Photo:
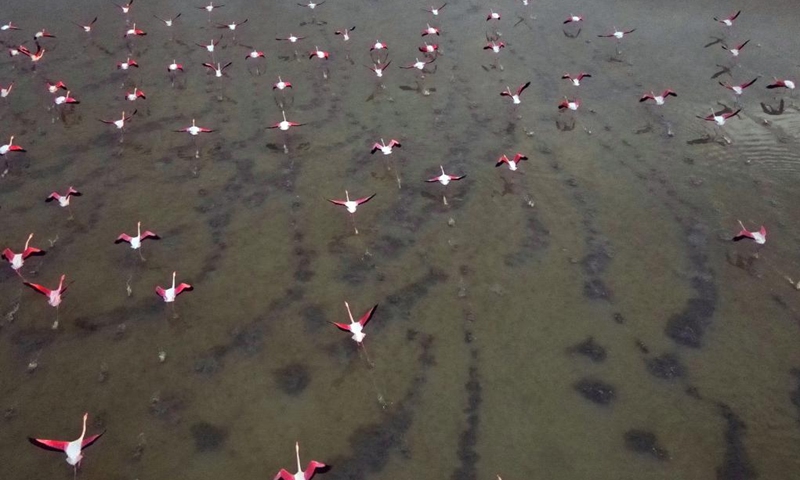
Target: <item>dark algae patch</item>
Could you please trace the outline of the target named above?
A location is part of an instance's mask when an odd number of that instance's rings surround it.
[[[735,414],[729,406],[724,404],[719,404],[719,411],[725,421],[724,439],[726,448],[722,464],[716,470],[716,476],[717,480],[747,480],[759,478],[751,462],[744,443],[744,437],[747,427],[743,420]]]
[[[306,365],[298,363],[294,363],[274,371],[274,377],[277,384],[281,391],[286,394],[292,396],[298,395],[304,391],[310,382],[310,375],[309,370]]]
[[[632,429],[624,432],[624,439],[625,447],[629,450],[641,454],[651,456],[659,460],[665,460],[669,459],[669,455],[667,451],[659,445],[655,434],[646,430],[636,429]]]
[[[584,378],[575,383],[574,387],[583,397],[592,402],[599,405],[609,405],[616,397],[616,392],[614,387],[602,381],[589,378]]]
[[[658,357],[651,358],[646,361],[647,369],[650,374],[658,378],[665,379],[671,379],[680,378],[685,375],[686,369],[680,362],[677,356],[669,352]]]
[[[227,430],[221,427],[213,425],[207,422],[199,422],[194,424],[189,428],[194,441],[195,447],[198,452],[208,452],[218,450],[225,441],[228,435]]]
[[[594,341],[594,338],[590,336],[585,340],[567,349],[568,353],[575,355],[575,354],[583,356],[596,363],[602,362],[607,358],[607,353],[605,348]]]

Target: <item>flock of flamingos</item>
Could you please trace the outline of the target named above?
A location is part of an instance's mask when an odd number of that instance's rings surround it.
[[[25,280],[21,270],[28,257],[45,254],[44,250],[30,245],[34,234],[30,234],[22,249],[17,252],[7,247],[2,253],[24,284],[44,296],[50,305],[56,308],[56,319],[52,328],[58,328],[58,308],[67,289],[66,276],[62,274],[56,287],[50,288]],[[88,413],[83,416],[82,434],[72,442],[30,437],[34,446],[66,453],[66,462],[77,470],[84,456],[84,450],[99,440],[104,433],[87,435]],[[8,52],[13,57],[27,58],[35,68],[39,63],[47,61],[47,43],[57,36],[44,28],[34,33],[35,50],[23,44],[11,46]],[[44,86],[52,96],[52,108],[60,109],[81,103],[63,81],[48,81]],[[276,480],[309,480],[318,472],[328,469],[324,463],[312,460],[304,470],[300,462],[298,442],[296,448],[297,472],[293,474],[282,468],[275,476]],[[360,345],[365,336],[364,328],[375,312],[377,304],[355,321],[349,305],[345,302],[350,323],[334,323],[337,327],[352,334],[352,339]],[[373,64],[370,68],[379,80],[391,62],[385,53],[389,46],[377,39],[369,48]],[[120,33],[129,41],[147,34],[132,19],[132,2],[117,7],[124,17],[125,27]],[[418,48],[424,58],[401,67],[426,72],[426,67],[437,59],[440,45],[426,42]],[[174,303],[179,295],[194,288],[189,283],[176,283],[177,274],[173,272],[171,285],[167,287],[156,286],[155,291],[167,303]],[[160,238],[153,231],[143,230],[139,221],[135,235],[123,233],[116,238],[117,243],[125,242],[139,253],[143,240]],[[201,64],[217,77],[223,76],[231,63],[217,62],[214,53],[219,40],[213,40],[208,44],[196,44],[209,52],[210,61]],[[441,33],[436,21],[446,13],[445,5],[427,8],[430,18],[421,33],[422,37],[438,37]],[[344,207],[352,217],[359,206],[371,200],[375,194],[353,199],[346,190],[344,199],[330,199],[333,204]],[[82,194],[71,186],[61,192],[54,191],[45,200],[70,209],[71,199]],[[758,244],[765,244],[767,231],[763,225],[758,231],[750,231],[740,222],[741,229],[732,239],[736,241],[748,238]],[[5,176],[11,168],[9,158],[26,150],[11,137],[7,144],[0,146],[0,154],[6,162]],[[678,94],[669,88],[660,93],[648,92],[641,96],[640,101],[661,105]],[[720,127],[741,111],[737,107],[735,111],[715,112],[698,117]],[[506,165],[514,172],[527,157],[518,152],[512,158],[502,154],[496,162],[496,166]],[[499,95],[509,98],[512,105],[519,105],[523,94],[530,81],[513,90],[509,86]],[[137,112],[135,108],[130,114],[123,111],[119,119],[101,120],[122,132]],[[403,146],[393,138],[387,143],[382,139],[373,145],[371,151],[391,155],[393,149]],[[441,173],[426,180],[444,185],[462,179],[465,175],[450,175],[440,166]],[[505,46],[498,34],[488,36],[484,49],[498,55]],[[191,125],[174,131],[196,136],[214,131],[210,128],[200,127],[193,118]],[[636,29],[620,30],[614,28],[611,32],[598,35],[616,40],[618,55],[620,42]],[[568,30],[584,22],[584,17],[570,14],[563,21],[565,34],[579,34]],[[579,99],[565,97],[558,105],[558,110],[577,111],[582,103]],[[582,72],[577,74],[565,74],[561,77],[578,88],[584,79],[592,77],[590,73]],[[174,59],[165,67],[174,85],[175,76],[184,71],[184,65]],[[283,111],[282,120],[268,127],[284,131],[304,124],[287,120]],[[749,40],[732,46],[722,45],[736,62]],[[315,46],[307,55],[311,60],[328,61],[330,53]],[[124,96],[125,101],[134,102],[146,99],[145,93],[136,86]],[[741,12],[737,11],[727,17],[714,19],[725,29],[731,29]],[[790,79],[777,79],[766,87],[794,90],[795,84]],[[756,79],[740,85],[721,84],[739,97]],[[489,10],[485,19],[495,30],[502,17],[500,12]],[[116,64],[119,71],[138,67],[138,63],[130,56]],[[221,29],[235,33],[237,28],[248,21],[215,24]],[[248,62],[265,58],[265,53],[254,48],[245,57]],[[5,34],[22,29],[11,21],[0,26],[0,32]],[[91,35],[97,18],[87,23],[76,23],[87,35]],[[214,10],[225,6],[211,4],[195,7],[207,11],[210,24]],[[294,86],[279,77],[272,90],[280,91]],[[335,31],[346,43],[355,27]],[[0,89],[0,97],[13,96],[13,83]],[[305,37],[290,35],[276,39],[294,44]],[[324,0],[317,3],[297,4],[312,11],[324,4]],[[169,29],[181,14],[168,19],[157,18]],[[313,24],[324,25],[312,17]],[[358,233],[353,217],[353,229]],[[524,6],[529,0],[520,0]]]

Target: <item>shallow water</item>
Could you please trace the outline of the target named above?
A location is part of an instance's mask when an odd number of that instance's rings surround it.
[[[292,442],[300,441],[303,464],[313,458],[333,466],[321,479],[496,478],[776,479],[800,477],[800,354],[796,348],[800,301],[792,283],[800,280],[797,217],[800,123],[794,97],[763,88],[773,76],[797,78],[797,12],[790,2],[741,2],[742,14],[726,41],[751,40],[735,67],[715,39],[726,34],[712,19],[734,10],[727,2],[626,2],[494,3],[451,1],[434,23],[419,3],[331,0],[317,8],[313,26],[309,9],[232,1],[212,14],[215,22],[250,20],[235,31],[238,42],[267,51],[259,72],[227,30],[215,58],[233,62],[225,79],[206,75],[207,53],[196,45],[220,36],[204,11],[174,2],[134,2],[131,18],[148,36],[124,41],[125,17],[108,2],[10,6],[3,16],[26,29],[0,36],[5,46],[20,44],[42,25],[59,37],[42,41],[48,52],[34,73],[27,58],[0,59],[0,85],[16,82],[0,111],[0,138],[12,135],[28,152],[9,156],[10,170],[0,181],[1,245],[19,250],[29,232],[48,255],[30,258],[22,269],[27,280],[53,287],[62,272],[72,284],[58,313],[60,328],[51,330],[55,312],[6,266],[0,272],[0,405],[6,413],[0,443],[5,478],[67,478],[73,474],[61,455],[34,449],[24,437],[75,438],[83,411],[90,413],[90,432],[108,432],[86,455],[79,479],[266,478],[294,465]],[[733,102],[717,81],[742,82],[762,76],[742,97],[742,116],[724,126],[730,145],[694,116]],[[435,72],[422,80],[432,95],[420,94],[414,71],[397,68],[413,62],[426,21],[443,29]],[[357,316],[378,303],[363,350],[328,322],[346,321],[345,299]],[[123,135],[98,121],[135,108],[120,98],[135,85],[148,93]],[[44,80],[64,80],[81,103],[60,115],[50,110]],[[140,221],[163,239],[144,243],[145,262],[114,238]],[[179,297],[174,312],[152,292],[175,271],[196,289]],[[391,61],[381,90],[369,69],[368,47],[378,39],[388,44]],[[502,13],[500,71],[485,50],[488,8]],[[356,214],[358,236],[346,213],[327,202],[347,190],[355,196],[378,194]],[[729,242],[739,219],[754,230],[763,223],[770,232],[766,246]],[[41,202],[48,193],[72,185],[83,192],[69,212]],[[662,108],[637,103],[642,92],[670,87],[679,93]],[[198,138],[199,159],[189,135],[172,133],[192,120],[217,131]],[[309,123],[285,135],[265,127],[282,119],[278,102],[285,102],[288,120]],[[615,56],[613,40],[595,37],[613,27],[636,28]],[[519,173],[492,167],[498,155],[527,153]],[[439,166],[467,177],[446,187],[421,181],[437,174]],[[570,12],[587,17],[577,38],[566,37],[561,22]],[[498,92],[531,80],[517,111]],[[382,137],[403,142],[388,160],[368,149]],[[316,45],[331,52],[327,81],[318,62],[302,55]],[[564,94],[584,102],[576,114],[559,114],[556,106]],[[175,58],[187,67],[172,89],[165,67]],[[593,74],[577,90],[558,77],[584,70]],[[130,49],[141,68],[123,73],[114,69]],[[278,75],[295,85],[287,98],[271,92]],[[354,26],[349,56],[334,30]],[[274,37],[303,34],[297,62],[292,47]],[[90,39],[73,24],[100,17]],[[180,11],[173,34],[152,15],[171,16]],[[784,99],[783,114],[766,115],[759,103],[776,106]],[[583,386],[595,393],[595,404],[577,391]]]

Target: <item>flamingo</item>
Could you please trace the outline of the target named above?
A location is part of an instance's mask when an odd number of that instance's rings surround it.
[[[511,89],[507,86],[506,90],[499,93],[502,96],[509,96],[512,100],[513,104],[517,105],[521,103],[520,96],[524,90],[530,86],[531,82],[530,81],[518,87],[516,93],[512,93]]]
[[[591,78],[593,75],[583,72],[582,72],[577,75],[573,77],[569,74],[566,73],[562,75],[561,79],[567,79],[575,86],[580,86],[582,78]]]
[[[362,205],[372,199],[376,194],[371,195],[353,200],[349,199],[349,192],[345,190],[346,198],[347,199],[343,200],[328,199],[328,201],[336,205],[344,206],[350,214],[353,223],[355,234],[358,235],[359,233],[357,228],[355,224],[355,218],[354,216],[357,210],[358,206]]]
[[[515,172],[518,168],[519,162],[528,160],[528,157],[520,153],[516,153],[513,159],[509,159],[504,153],[497,161],[495,167],[498,167],[505,163],[508,164],[510,170]]]
[[[315,474],[317,469],[325,468],[326,464],[314,460],[310,461],[305,471],[302,470],[299,454],[299,442],[296,442],[296,454],[298,471],[294,475],[282,468],[274,478],[274,480],[311,480]]]
[[[161,237],[151,231],[147,230],[143,232],[141,230],[141,220],[137,224],[137,234],[135,237],[123,233],[113,242],[116,244],[123,242],[129,242],[131,249],[137,250],[141,259],[144,261],[146,259],[142,256],[141,249],[141,242],[148,238],[151,238],[157,240]]]
[[[29,437],[29,441],[34,445],[47,450],[58,451],[65,452],[67,464],[73,465],[75,476],[84,456],[82,451],[89,447],[97,441],[106,431],[86,437],[88,413],[85,413],[83,417],[83,426],[81,436],[75,440],[67,442],[63,441],[35,438]]]
[[[32,232],[27,239],[23,251],[20,253],[15,253],[9,248],[4,249],[2,253],[3,257],[8,261],[12,269],[21,277],[20,269],[24,265],[24,261],[29,257],[33,255],[43,255],[47,252],[38,248],[28,246],[34,234]]]
[[[351,323],[348,324],[332,322],[335,326],[344,331],[350,332],[353,340],[360,344],[364,339],[366,335],[363,331],[363,329],[372,317],[379,304],[375,305],[370,309],[357,321],[354,320],[348,302],[344,301],[349,317]]]
[[[60,278],[58,287],[54,290],[49,289],[41,285],[26,281],[23,284],[29,287],[47,297],[48,303],[51,306],[56,308],[56,319],[52,326],[52,329],[57,329],[59,324],[58,312],[59,312],[58,308],[62,301],[62,296],[67,289],[68,285],[64,285],[66,275],[62,274]]]
[[[666,100],[670,96],[678,96],[674,91],[670,89],[666,89],[660,95],[656,95],[653,91],[643,95],[638,102],[644,102],[648,100],[653,100],[656,105],[664,105]]]
[[[746,229],[741,221],[738,221],[741,228],[740,232],[736,233],[738,234],[731,239],[734,241],[740,241],[744,239],[748,239],[753,240],[756,244],[761,245],[765,244],[767,232],[765,227],[762,225],[759,231],[749,231]]]
[[[165,289],[160,286],[156,286],[155,291],[166,303],[173,303],[180,294],[185,291],[189,291],[193,290],[193,286],[186,283],[180,283],[176,288],[176,273],[174,270],[172,277],[172,284],[170,288]]]
[[[463,179],[466,175],[455,176],[446,174],[442,166],[440,164],[441,175],[427,179],[426,182],[430,183],[437,182],[441,183],[445,187],[452,181],[457,181]],[[443,195],[443,201],[444,205],[448,205],[447,200],[445,195]]]

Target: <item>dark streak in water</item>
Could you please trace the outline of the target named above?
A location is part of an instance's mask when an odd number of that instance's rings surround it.
[[[726,428],[724,434],[726,449],[722,464],[718,467],[716,476],[718,480],[745,480],[758,478],[758,475],[750,460],[744,444],[743,438],[747,428],[745,423],[738,417],[728,405],[720,403],[718,406],[721,414],[726,422]]]
[[[386,413],[383,422],[361,427],[348,437],[353,453],[352,457],[331,459],[330,464],[334,467],[326,475],[326,480],[364,480],[385,467],[393,450],[398,449],[408,459],[404,436],[413,423],[413,414],[421,387],[427,382],[427,369],[435,363],[431,351],[433,347],[433,339],[430,335],[418,334],[413,339],[419,346],[420,352],[418,359],[419,369],[403,399],[393,405]]]

